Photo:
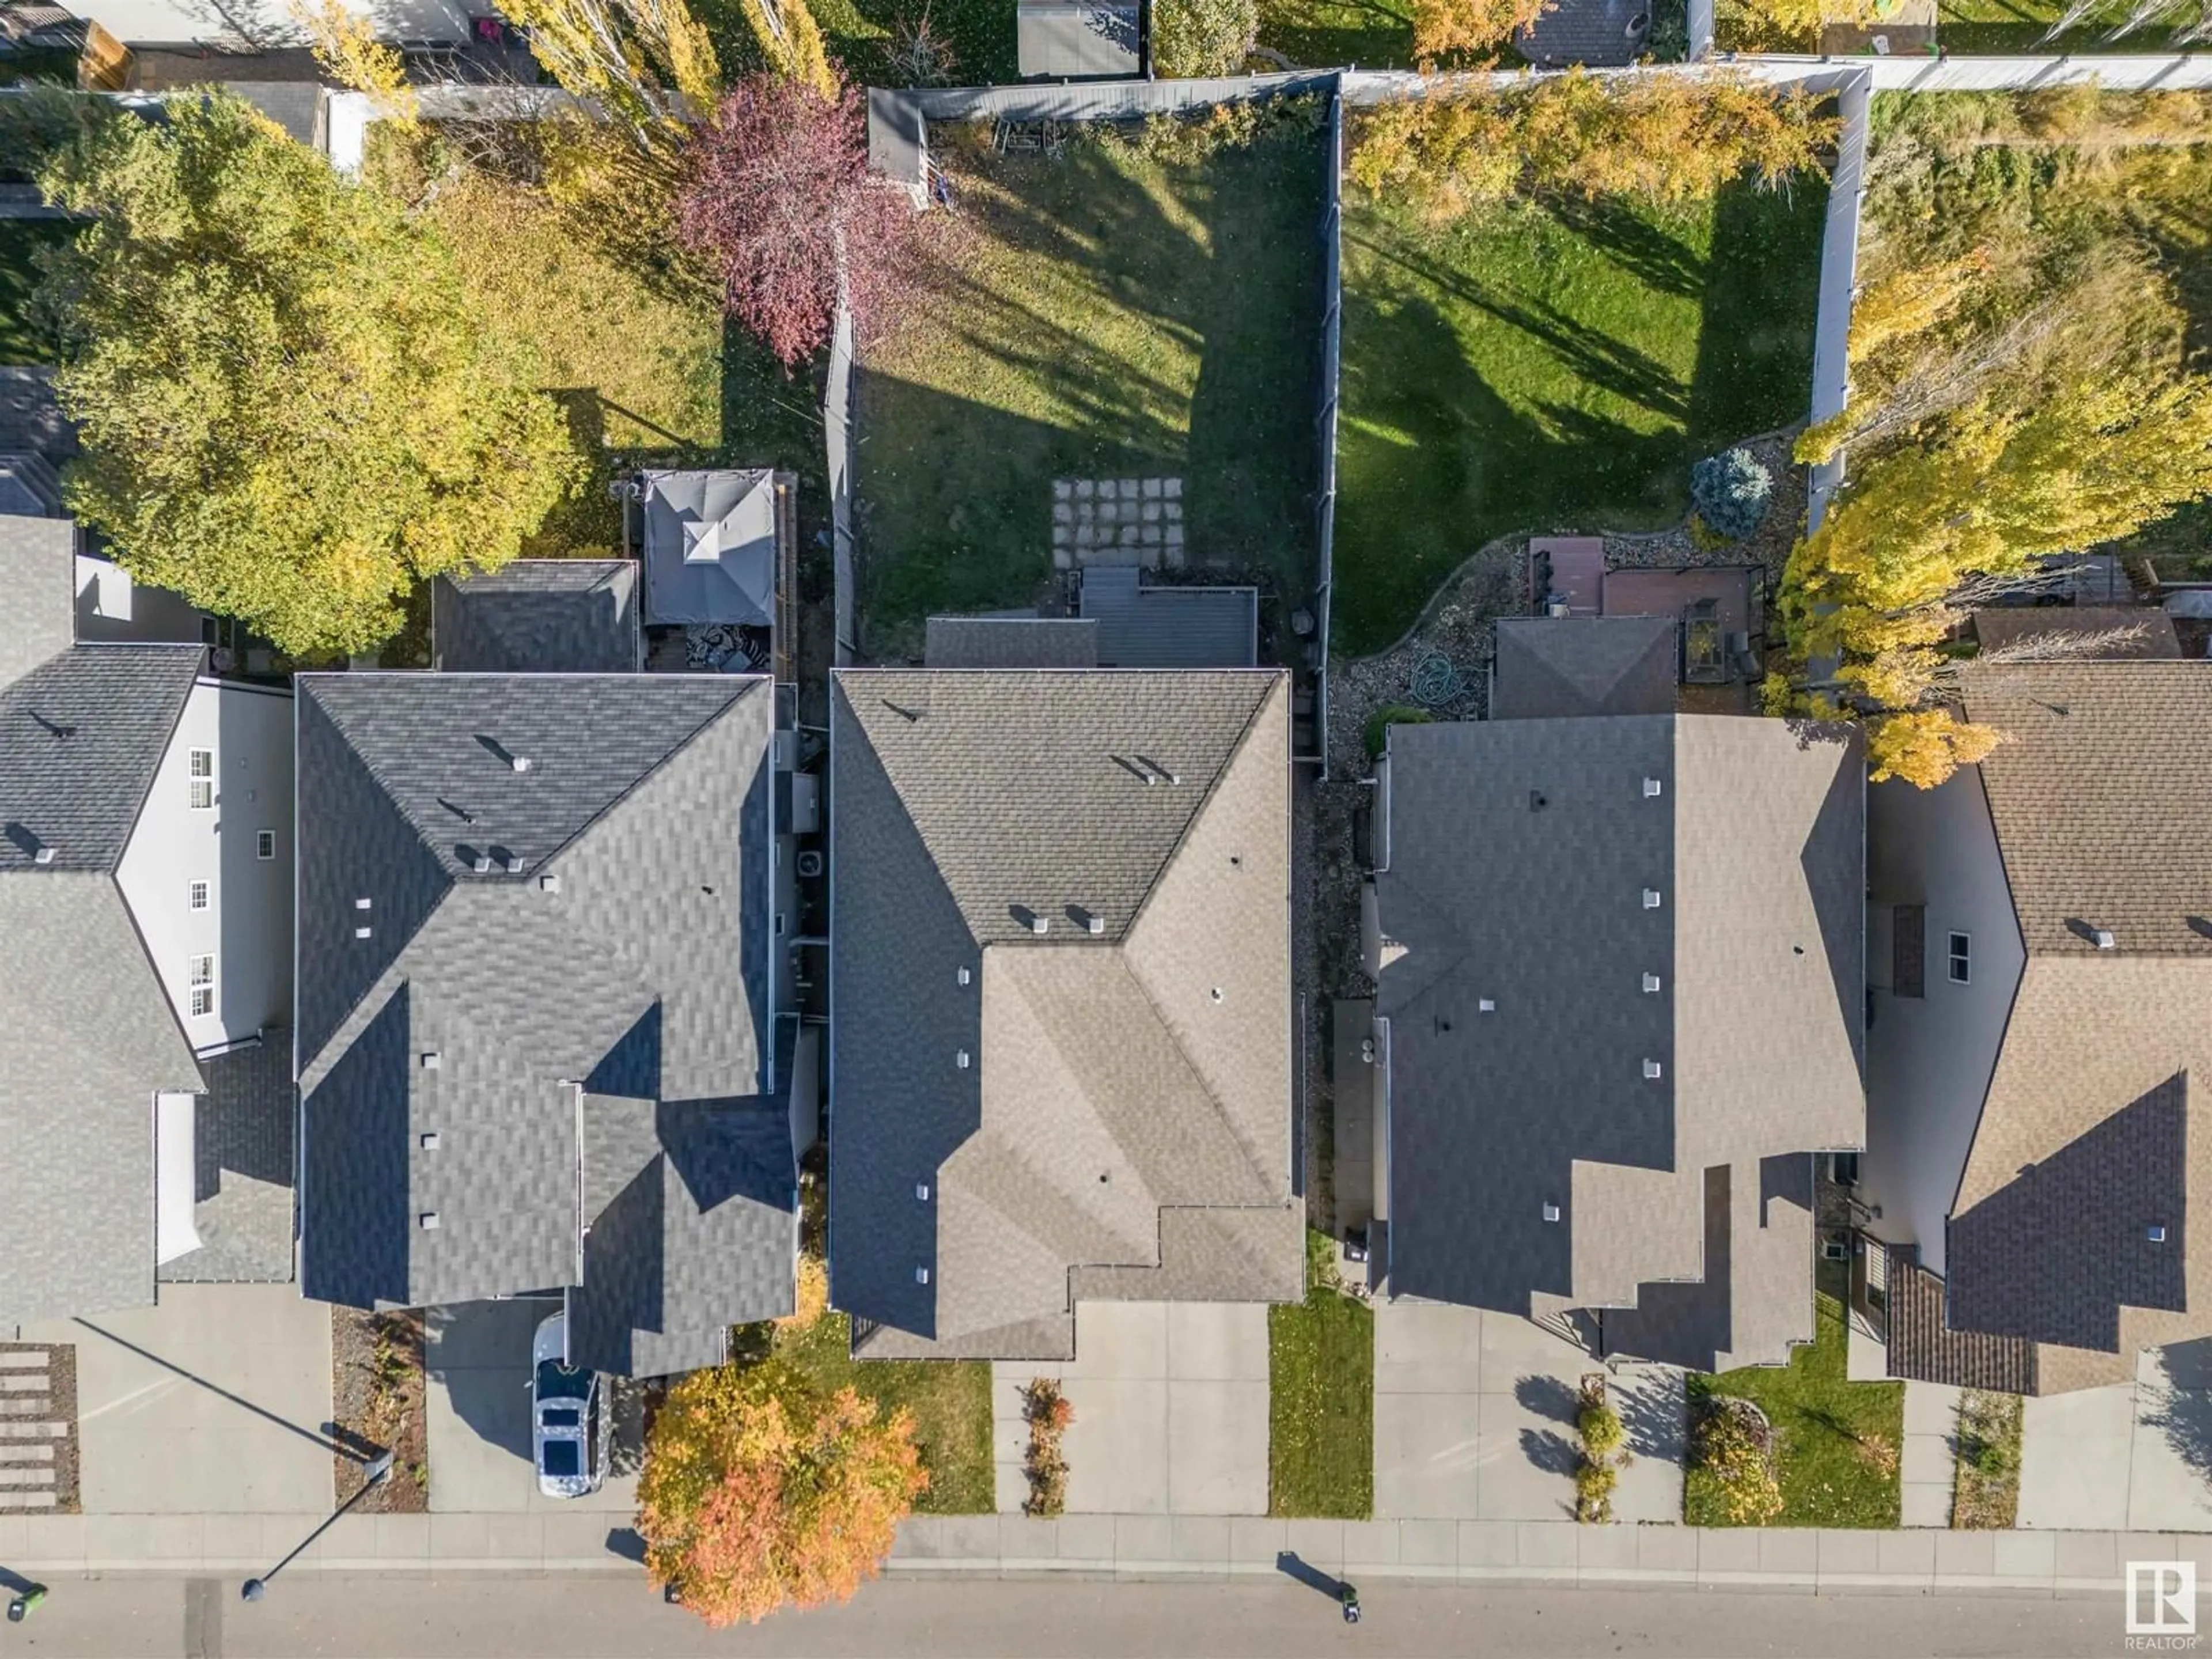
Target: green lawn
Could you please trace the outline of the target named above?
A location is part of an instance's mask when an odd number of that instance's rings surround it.
[[[1270,1513],[1276,1516],[1364,1519],[1373,1511],[1373,1313],[1367,1305],[1334,1289],[1333,1245],[1326,1235],[1309,1234],[1309,1289],[1304,1304],[1270,1308]]]
[[[1838,1279],[1824,1263],[1821,1291],[1815,1296],[1816,1341],[1795,1352],[1789,1367],[1751,1367],[1713,1376],[1691,1375],[1686,1382],[1692,1401],[1715,1395],[1752,1400],[1765,1410],[1776,1431],[1784,1509],[1772,1524],[1785,1527],[1896,1528],[1900,1522],[1900,1490],[1897,1463],[1903,1449],[1903,1384],[1852,1382],[1846,1380],[1847,1334]],[[1692,1467],[1685,1476],[1685,1521],[1691,1525],[1729,1525],[1710,1474]]]
[[[51,364],[56,356],[53,341],[29,316],[29,301],[40,280],[33,257],[38,249],[65,240],[73,233],[70,222],[52,219],[0,219],[0,365]]]
[[[917,652],[922,617],[933,611],[1016,607],[1033,603],[1053,571],[1050,529],[1054,480],[1182,476],[1188,562],[1272,573],[1286,591],[1308,591],[1312,571],[1324,142],[1310,123],[1297,122],[1200,161],[1159,161],[1104,136],[1079,136],[1053,155],[994,153],[984,131],[942,123],[931,136],[957,184],[963,252],[939,273],[907,328],[863,350],[857,399],[862,647],[879,659]]]
[[[805,1329],[782,1333],[775,1339],[776,1354],[827,1389],[848,1386],[878,1401],[886,1413],[905,1407],[914,1414],[915,1440],[932,1481],[915,1507],[928,1513],[990,1513],[995,1510],[990,1364],[985,1362],[854,1360],[849,1354],[850,1323],[845,1313],[826,1312]],[[737,1344],[741,1353],[759,1328],[741,1328]]]
[[[1411,0],[1260,0],[1259,45],[1285,55],[1295,67],[1306,68],[1359,67],[1365,70],[1413,67]]]
[[[1489,539],[1511,532],[1657,528],[1686,512],[1689,464],[1736,439],[1806,417],[1826,185],[1816,178],[1776,194],[1733,187],[1714,201],[1682,206],[1515,203],[1465,225],[1437,229],[1348,191],[1344,227],[1342,383],[1334,557],[1336,647],[1359,655],[1385,648],[1410,626],[1443,577]]]

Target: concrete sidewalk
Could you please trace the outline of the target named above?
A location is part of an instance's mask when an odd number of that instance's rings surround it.
[[[1698,1528],[1543,1522],[1327,1522],[1224,1516],[1097,1516],[1038,1522],[1012,1516],[915,1516],[903,1525],[889,1570],[900,1577],[1231,1578],[1279,1573],[1288,1555],[1310,1570],[1379,1580],[1915,1594],[1979,1592],[2067,1595],[2120,1594],[2128,1561],[2187,1561],[2212,1581],[2212,1534]],[[283,1570],[289,1575],[367,1572],[397,1576],[605,1573],[642,1575],[636,1538],[618,1515],[510,1513],[343,1516]],[[126,1572],[241,1578],[264,1573],[321,1524],[319,1515],[0,1516],[0,1569],[39,1580]]]

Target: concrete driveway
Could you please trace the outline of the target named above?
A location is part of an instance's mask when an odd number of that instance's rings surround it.
[[[623,1379],[606,1379],[615,1430],[614,1472],[600,1491],[578,1499],[556,1499],[538,1492],[532,1467],[530,1425],[532,1339],[538,1322],[559,1308],[559,1302],[518,1298],[438,1306],[426,1311],[427,1424],[429,1446],[431,1509],[435,1512],[633,1513],[635,1508],[636,1468],[641,1438],[635,1387]]]
[[[1077,1413],[1061,1443],[1069,1465],[1066,1510],[1077,1514],[1254,1516],[1267,1512],[1269,1377],[1267,1307],[1263,1304],[1087,1302],[1077,1304],[1077,1358],[1064,1364],[1001,1362],[994,1364],[994,1407],[998,1507],[1004,1512],[1019,1511],[1027,1490],[1021,1464],[1028,1441],[1019,1390],[1035,1377],[1058,1376]]]
[[[2018,1524],[2023,1528],[2148,1531],[2212,1531],[2212,1340],[2184,1343],[2141,1356],[2136,1382],[2027,1401],[2025,1407]]]
[[[332,1502],[331,1316],[327,1304],[303,1300],[293,1285],[161,1285],[158,1306],[27,1326],[25,1340],[75,1346],[82,1509],[86,1514],[319,1513]]]
[[[1574,1426],[1581,1376],[1604,1365],[1524,1319],[1462,1307],[1400,1302],[1376,1304],[1375,1493],[1377,1518],[1551,1521],[1572,1516],[1577,1444]],[[1613,1506],[1620,1522],[1679,1522],[1681,1513],[1684,1399],[1680,1373],[1657,1367],[1624,1369],[1610,1374],[1612,1396],[1625,1421],[1633,1461],[1622,1473]]]

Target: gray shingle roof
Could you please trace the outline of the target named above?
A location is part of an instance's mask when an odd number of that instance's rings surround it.
[[[617,672],[635,670],[640,663],[641,636],[635,596],[637,567],[632,560],[518,560],[497,571],[462,578],[438,577],[433,586],[433,666],[449,672]]]
[[[1949,1220],[1945,1257],[1952,1327],[2036,1341],[2036,1385],[2047,1392],[2129,1375],[2140,1348],[2212,1334],[2212,1226],[2189,1224],[2193,1207],[2212,1202],[2212,1133],[2197,1119],[2212,1058],[2212,860],[2200,830],[2212,805],[2212,670],[2202,662],[2146,660],[1978,669],[1966,681],[1966,713],[2008,735],[1978,769],[2027,956]],[[2168,1229],[2162,1243],[2147,1237],[2152,1223]]]
[[[1557,0],[1533,24],[1519,32],[1515,45],[1526,59],[1540,67],[1557,67],[1572,64],[1618,67],[1631,64],[1646,50],[1650,34],[1651,9],[1649,0]]]
[[[925,660],[930,668],[986,669],[1023,668],[1092,668],[1098,665],[1098,623],[1093,619],[939,616],[927,620]]]
[[[1596,617],[1505,617],[1496,623],[1496,652],[1489,713],[1492,720],[1669,714],[1675,711],[1678,659],[1675,623],[1672,618],[1632,616]]]
[[[780,538],[793,534],[790,476],[757,470],[649,471],[641,474],[646,617],[653,623],[711,623],[767,626],[774,618]]]
[[[743,677],[343,674],[299,680],[301,1075],[304,1096],[303,1285],[311,1295],[362,1304],[467,1299],[576,1281],[582,1095],[615,1097],[689,1133],[706,1110],[764,1110],[769,847],[771,693],[765,680]],[[629,1280],[627,1249],[607,1260],[592,1330],[612,1348],[650,1351],[607,1333],[684,1334],[788,1309],[792,1152],[784,1130],[781,1194],[731,1188],[716,1204],[763,1204],[781,1215],[781,1250],[695,1261],[681,1254],[688,1220],[671,1224],[680,1257]],[[775,1224],[730,1211],[708,1223],[708,1240],[758,1241]],[[477,874],[459,845],[515,849],[526,868]],[[593,1190],[612,1195],[632,1184],[608,1170],[604,1138]],[[599,1248],[645,1237],[625,1213]],[[630,1178],[648,1178],[658,1154],[641,1155]]]
[[[1705,1342],[1728,1332],[1730,1364],[1780,1358],[1809,1306],[1809,1225],[1787,1214],[1793,1176],[1773,1161],[1863,1141],[1863,770],[1854,735],[1746,718],[1656,716],[1394,726],[1389,733],[1387,849],[1376,886],[1385,951],[1376,1012],[1385,1020],[1392,1121],[1389,1270],[1394,1291],[1526,1314],[1539,1297],[1580,1307],[1640,1306],[1639,1286],[1708,1273],[1708,1172],[1726,1165],[1731,1263],[1727,1318],[1682,1316],[1648,1337]]]
[[[154,1283],[152,1103],[156,1091],[198,1090],[201,1078],[113,878],[203,659],[198,647],[74,647],[74,530],[66,519],[0,518],[0,1137],[8,1152],[0,1178],[0,1322],[147,1303]]]
[[[296,1091],[292,1075],[289,1032],[271,1031],[265,1041],[201,1060],[206,1087],[196,1107],[196,1227],[203,1246],[158,1267],[161,1282],[290,1282],[294,1269]]]
[[[1276,672],[839,672],[832,685],[836,890],[833,905],[832,1293],[858,1320],[892,1328],[866,1336],[868,1352],[1063,1358],[1072,1340],[1071,1296],[1152,1294],[1261,1301],[1301,1294],[1304,1254],[1291,1203],[1287,682]]]
[[[1102,665],[1127,668],[1247,668],[1257,662],[1257,592],[1252,587],[1146,584],[1134,566],[1101,566],[1085,570],[1080,592],[1081,615],[1098,623],[1097,659]]]

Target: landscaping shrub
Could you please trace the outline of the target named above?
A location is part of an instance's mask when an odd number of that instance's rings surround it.
[[[1405,704],[1390,704],[1379,708],[1369,718],[1364,729],[1364,741],[1367,754],[1371,760],[1380,758],[1387,747],[1389,726],[1397,723],[1420,724],[1433,722],[1435,716],[1430,710],[1415,705]]]
[[[1703,1409],[1692,1436],[1693,1464],[1713,1476],[1718,1486],[1723,1508],[1732,1524],[1760,1526],[1779,1516],[1784,1502],[1775,1467],[1775,1436],[1771,1424],[1760,1408],[1748,1401],[1713,1395],[1701,1402]]]
[[[1692,475],[1692,498],[1699,520],[1712,532],[1729,540],[1742,540],[1754,532],[1763,522],[1771,501],[1773,481],[1768,469],[1746,448],[1735,447],[1695,463]]]
[[[1029,1425],[1029,1441],[1024,1465],[1030,1491],[1023,1512],[1036,1518],[1055,1518],[1064,1513],[1068,1468],[1060,1443],[1063,1431],[1074,1422],[1074,1409],[1054,1379],[1038,1377],[1023,1389],[1024,1416]]]
[[[1235,73],[1242,69],[1258,34],[1257,0],[1158,0],[1152,9],[1151,45],[1153,72],[1166,78],[1195,78]]]
[[[1620,1468],[1631,1460],[1626,1448],[1626,1430],[1619,1413],[1610,1405],[1604,1375],[1595,1372],[1584,1376],[1581,1382],[1577,1424],[1582,1443],[1581,1455],[1574,1477],[1577,1492],[1576,1519],[1588,1524],[1606,1524],[1613,1522],[1612,1495],[1617,1486]]]

